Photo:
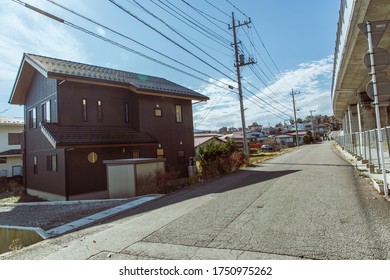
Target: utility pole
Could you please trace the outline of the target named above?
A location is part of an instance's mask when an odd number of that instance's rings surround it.
[[[296,146],[299,147],[299,142],[298,131],[296,115],[295,100],[294,96],[298,94],[300,94],[300,92],[294,92],[293,88],[291,92],[293,104],[294,120],[295,124],[296,140]]]
[[[229,30],[232,29],[233,31],[234,44],[233,42],[235,53],[235,64],[237,76],[238,90],[239,99],[240,105],[241,118],[243,134],[243,142],[244,140],[243,147],[244,153],[247,158],[249,158],[249,152],[246,133],[245,115],[244,112],[243,100],[242,87],[241,80],[240,67],[251,64],[255,63],[252,58],[247,61],[249,62],[245,62],[244,54],[239,55],[237,37],[236,33],[236,29],[241,26],[247,26],[251,23],[251,19],[249,17],[249,22],[245,21],[241,24],[239,20],[237,25],[234,16],[234,12],[232,12],[232,28],[229,24]]]
[[[311,119],[312,127],[312,135],[314,138],[314,131],[315,133],[314,127],[313,114],[312,113],[317,111],[315,110],[310,110]]]

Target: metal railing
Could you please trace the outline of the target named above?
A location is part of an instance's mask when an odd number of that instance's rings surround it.
[[[368,163],[373,164],[375,168],[380,168],[381,165],[379,151],[379,146],[380,142],[377,136],[377,128],[372,130],[366,131],[360,133],[358,132],[350,134],[338,136],[337,139],[337,143],[346,150],[352,154],[361,158],[368,161]],[[382,147],[384,154],[384,159],[386,170],[390,170],[390,127],[384,127],[386,128],[381,128],[382,132]]]

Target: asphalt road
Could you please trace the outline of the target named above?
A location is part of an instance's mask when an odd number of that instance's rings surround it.
[[[3,259],[206,259],[390,259],[390,203],[384,200],[364,178],[360,178],[354,167],[340,157],[332,147],[332,141],[321,144],[304,146],[260,165],[204,183],[151,202],[103,224],[44,241],[19,251],[6,255]]]

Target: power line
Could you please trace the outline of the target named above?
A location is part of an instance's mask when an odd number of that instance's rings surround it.
[[[204,1],[216,9],[230,18],[230,15],[225,12],[213,4],[208,1],[209,0],[204,0]]]
[[[229,71],[231,70],[223,64],[218,60],[192,42],[180,33],[174,28],[168,24],[162,19],[154,14],[136,1],[137,0],[133,0],[134,4],[135,2],[139,7],[152,16],[161,22],[171,30],[189,43],[196,48],[206,55],[219,64],[225,68]]]
[[[209,114],[213,111],[215,107],[220,101],[229,91],[227,91],[229,90],[225,91],[215,103],[216,104],[212,104],[209,106],[213,106],[207,111],[207,109],[204,114],[202,116],[194,126],[197,127]]]
[[[256,33],[262,45],[271,61],[278,72],[282,77],[283,75],[277,66],[274,60],[270,54],[264,43],[259,34],[255,26],[254,27],[255,33]]]
[[[187,2],[183,0],[182,1],[198,12],[216,21],[225,25],[227,25],[229,24],[225,22],[205,12],[197,8],[192,6],[192,5]]]
[[[133,17],[142,23],[156,32],[168,40],[182,49],[202,62],[219,73],[226,77],[230,80],[234,81],[232,78],[216,68],[206,61],[193,53],[172,39],[155,28],[140,18],[129,11],[113,0],[109,0],[111,3],[129,15]]]
[[[251,18],[249,17],[243,12],[232,3],[228,0],[225,0],[238,11],[243,15],[248,18]]]
[[[193,6],[186,1],[184,0],[180,0],[183,2],[194,10],[211,23],[218,28],[229,35],[230,35],[226,30],[217,25],[209,19],[205,16],[207,16],[215,20],[224,24],[224,25],[228,25],[228,23],[226,23],[217,19],[212,16],[211,16],[197,8]]]
[[[266,62],[263,58],[258,49],[253,41],[253,39],[249,37],[249,36],[246,31],[245,33],[250,43],[253,47],[255,51],[260,58],[262,62],[263,62],[265,66],[274,78],[276,80],[278,80],[279,79],[270,68]],[[274,66],[277,70],[281,77],[283,77],[283,75],[277,67],[274,60],[273,60],[264,43],[260,37],[257,31],[255,25],[254,28],[263,46],[266,51],[268,56],[271,60]],[[258,68],[269,81],[271,81],[271,80],[260,67],[259,65],[256,65]],[[290,90],[286,87],[283,87],[283,91],[285,91]]]
[[[285,106],[281,103],[270,96],[267,95],[255,86],[248,81],[249,80],[244,79],[242,79],[254,88],[260,92],[262,92],[265,96],[281,106],[287,110],[291,111],[291,108],[289,108]],[[282,113],[283,113],[283,112],[275,108],[277,110]]]
[[[269,110],[265,107],[259,103],[254,100],[244,93],[244,96],[246,99],[247,100],[253,104],[258,106],[260,108],[275,116],[280,119],[284,120],[284,117],[282,117],[279,115]],[[250,94],[253,95],[253,93]]]
[[[289,117],[291,116],[282,111],[276,108],[272,105],[263,99],[261,98],[251,91],[244,86],[243,87],[244,89],[253,96],[255,97],[266,104],[270,107],[276,111],[277,111],[282,114],[287,116]]]
[[[103,28],[115,34],[131,41],[139,45],[160,55],[166,58],[187,68],[192,70],[213,80],[218,81],[220,80],[218,80],[205,73],[198,70],[190,66],[164,54],[144,44],[137,41],[130,37],[116,31],[110,28],[91,19],[64,6],[59,4],[52,0],[45,0],[61,8],[82,18]]]
[[[258,50],[253,41],[249,36],[245,30],[244,30],[247,37],[252,47],[260,58],[261,60],[264,64],[268,70],[274,77],[276,80],[276,77],[269,67],[268,66],[267,64]],[[265,73],[264,74],[265,76]]]
[[[168,0],[165,0],[165,4],[162,0],[158,0],[159,2],[170,9],[174,11],[186,20],[201,29],[213,36],[222,42],[227,43],[225,44],[230,44],[230,40],[227,39],[222,36],[209,28],[209,27],[200,22],[189,14],[184,11],[172,3]]]
[[[266,88],[274,94],[281,97],[280,98],[280,99],[284,99],[286,101],[288,100],[280,94],[280,91],[284,92],[285,90],[278,87],[277,86],[276,91],[271,87],[276,87],[276,85],[274,84],[270,84],[266,83],[266,82],[258,71],[254,66],[250,66],[250,70],[251,69],[253,73]],[[257,67],[261,71],[262,71],[261,68]]]
[[[186,17],[182,15],[178,12],[174,10],[166,4],[160,1],[161,2],[162,6],[154,1],[155,0],[150,0],[150,1],[161,9],[168,13],[191,28],[195,30],[204,36],[212,40],[221,46],[222,46],[227,49],[231,50],[231,48],[224,43],[218,38],[214,38],[216,36],[209,31],[203,28],[197,24]],[[200,43],[205,46],[218,52],[221,53],[220,51],[213,48],[208,45],[198,41]],[[173,12],[184,18],[184,20],[180,18],[173,14]],[[163,5],[167,7],[168,8],[164,8],[162,5]],[[196,40],[192,38],[192,39],[196,41]],[[170,9],[171,11],[167,10]],[[191,24],[187,23],[190,22]]]
[[[210,84],[212,84],[218,87],[226,89],[225,87],[222,87],[216,84],[201,78],[183,70],[168,64],[137,51],[105,37],[91,31],[80,26],[74,24],[70,22],[64,20],[52,14],[19,0],[12,0],[12,1],[32,10],[38,13],[64,24],[90,35],[109,43],[147,59],[160,64],[167,67],[204,82]]]

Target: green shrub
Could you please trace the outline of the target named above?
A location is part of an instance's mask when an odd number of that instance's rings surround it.
[[[197,160],[198,160],[201,175],[203,179],[208,179],[224,174],[238,170],[241,166],[246,163],[245,156],[242,152],[238,151],[235,142],[231,140],[227,141],[229,142],[223,143],[211,142],[204,147],[200,147]]]

